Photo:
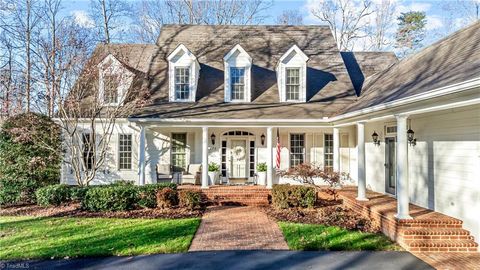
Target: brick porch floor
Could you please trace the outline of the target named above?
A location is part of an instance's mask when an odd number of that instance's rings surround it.
[[[189,251],[222,250],[258,250],[262,249],[273,250],[288,250],[287,244],[277,224],[266,216],[267,215],[255,207],[249,206],[215,206],[208,208],[203,217],[199,229],[198,229],[190,247]]]

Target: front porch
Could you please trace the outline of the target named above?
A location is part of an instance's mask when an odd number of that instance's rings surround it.
[[[383,233],[398,243],[404,248],[409,251],[416,252],[476,252],[479,246],[474,240],[469,231],[463,229],[461,220],[411,204],[409,206],[409,213],[412,219],[397,219],[397,200],[391,196],[367,190],[366,195],[367,200],[361,201],[357,200],[358,192],[356,187],[347,187],[339,190],[339,197],[343,200],[343,204],[358,213],[367,216],[380,227]]]

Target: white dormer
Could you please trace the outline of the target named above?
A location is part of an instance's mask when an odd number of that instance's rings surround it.
[[[277,73],[277,81],[279,90],[280,102],[306,102],[306,77],[308,56],[303,53],[297,45],[293,45],[280,59],[277,65],[276,71]]]
[[[172,102],[196,102],[196,93],[198,82],[200,67],[196,57],[187,49],[185,45],[181,44],[167,57],[169,64],[169,100]]]
[[[99,71],[99,99],[101,103],[105,106],[115,106],[123,104],[127,94],[127,92],[130,87],[132,83],[134,78],[134,74],[128,69],[116,58],[111,54],[110,54],[101,61],[97,66]]]
[[[251,73],[252,59],[246,51],[237,43],[224,57],[224,64],[225,68],[224,83],[225,102],[251,102]]]

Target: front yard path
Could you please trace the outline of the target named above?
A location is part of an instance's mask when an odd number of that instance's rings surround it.
[[[189,250],[190,251],[223,250],[258,250],[262,249],[273,250],[288,250],[287,244],[276,222],[268,218],[268,216],[259,209],[255,207],[244,206],[238,207],[219,206],[208,209],[202,218],[200,226],[196,233]]]

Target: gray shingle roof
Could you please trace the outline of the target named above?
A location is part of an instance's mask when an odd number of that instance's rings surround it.
[[[324,26],[228,26],[184,25],[164,25],[157,41],[158,49],[153,57],[149,74],[152,79],[150,87],[152,90],[151,105],[138,110],[136,117],[158,117],[169,118],[174,117],[235,118],[305,118],[330,116],[354,100],[355,93],[346,68],[328,27]],[[185,45],[197,58],[201,66],[196,103],[168,103],[168,63],[165,58],[180,44]],[[291,104],[279,103],[276,73],[275,68],[280,57],[295,43],[310,59],[307,63],[307,104]],[[234,104],[224,103],[224,67],[223,58],[236,44],[240,44],[253,59],[252,76],[252,103]]]
[[[446,86],[480,77],[480,21],[466,28],[460,30],[413,55],[372,76],[366,80],[362,93],[356,102],[345,108],[342,112],[349,112],[373,106],[433,90],[437,88]]]

